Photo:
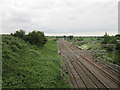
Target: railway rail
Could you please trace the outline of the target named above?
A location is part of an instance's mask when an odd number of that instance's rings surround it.
[[[66,41],[61,39],[61,40],[58,41],[59,48],[62,56],[63,56],[64,62],[65,62],[66,70],[68,73],[68,74],[70,77],[71,82],[74,88],[87,88],[85,89],[94,88],[99,90],[102,89],[107,89],[105,90],[112,89],[119,89],[120,87],[120,73],[116,71],[112,68],[111,67],[106,65],[102,63],[95,62],[89,58],[88,57],[86,54],[85,56],[80,52],[82,51],[75,46]]]

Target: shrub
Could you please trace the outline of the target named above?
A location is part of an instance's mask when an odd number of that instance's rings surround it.
[[[102,41],[102,44],[106,44],[109,43],[110,39],[111,39],[109,35],[106,33],[105,34],[103,38],[105,39]]]
[[[111,41],[110,39],[109,43],[116,44],[117,44],[117,38],[115,36],[111,36]]]
[[[37,31],[34,31],[30,32],[26,38],[26,42],[27,41],[32,44],[34,44],[38,46],[44,46],[44,44],[45,44],[47,40],[43,32]]]
[[[73,36],[71,35],[67,37],[71,40],[73,39]]]
[[[77,38],[77,41],[83,41],[83,38]]]
[[[25,31],[21,29],[19,30],[17,30],[13,35],[11,32],[11,36],[12,35],[19,38],[24,39]]]
[[[25,31],[21,29],[17,31],[13,34],[12,32],[11,35],[22,39],[25,40],[25,41],[38,46],[44,46],[44,44],[45,44],[47,40],[43,32],[37,31],[33,31],[28,34],[25,35]]]

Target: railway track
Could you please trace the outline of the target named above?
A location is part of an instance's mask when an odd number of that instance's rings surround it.
[[[103,62],[98,64],[100,65],[99,66],[103,65],[102,66],[102,68],[106,69],[107,71],[118,76],[120,80],[120,67],[116,68],[111,67],[110,65],[106,64]],[[71,44],[72,48],[71,46],[72,49],[77,48],[78,50],[78,47],[76,47],[72,45]],[[75,53],[78,54],[79,53],[80,55],[80,52]],[[81,55],[84,57],[87,57],[83,55]],[[80,49],[80,48],[79,47],[79,49]],[[89,59],[90,59],[90,58],[89,57]]]
[[[86,57],[79,54],[82,58],[86,59],[86,61],[87,61],[94,66],[99,70],[102,72],[100,73],[104,75],[108,78],[112,80],[111,81],[118,85],[119,87],[120,85],[120,80],[119,82],[120,78],[120,73],[112,68],[112,67],[109,66],[104,64],[105,63],[99,63],[91,62],[93,61],[86,58]],[[77,54],[77,53],[76,52],[76,54]]]
[[[110,67],[105,65],[105,64],[93,62],[93,60],[91,60],[85,56],[84,56],[80,53],[80,49],[79,49],[66,41],[62,40],[59,40],[58,42],[59,48],[61,52],[62,57],[63,56],[67,72],[71,79],[71,82],[74,88],[87,88],[85,89],[94,88],[99,89],[99,90],[104,88],[104,89],[108,90],[106,89],[118,89],[120,86],[120,82],[119,80],[120,76],[119,72],[115,71]]]

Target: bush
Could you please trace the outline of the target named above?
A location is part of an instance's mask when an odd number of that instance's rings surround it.
[[[106,32],[103,38],[105,39],[102,41],[102,44],[106,44],[109,43],[111,38],[110,37]]]
[[[29,43],[34,44],[38,46],[44,46],[44,44],[45,44],[47,40],[46,37],[45,37],[43,32],[37,31],[33,31],[31,32],[30,32],[26,38],[26,39]]]
[[[83,41],[83,38],[77,38],[77,41]]]
[[[17,31],[13,34],[11,32],[11,36],[12,35],[19,38],[24,39],[25,31],[21,29]]]
[[[43,32],[37,31],[33,31],[28,34],[25,35],[25,31],[21,29],[17,31],[13,34],[12,32],[11,35],[22,39],[25,40],[25,41],[38,46],[44,46],[44,44],[45,44],[47,40]]]
[[[71,40],[73,39],[73,36],[71,35],[67,37]]]
[[[111,36],[111,41],[110,39],[109,43],[116,44],[117,44],[117,38],[115,36]]]

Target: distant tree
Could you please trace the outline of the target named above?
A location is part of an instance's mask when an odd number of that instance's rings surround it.
[[[14,34],[12,32],[10,35],[14,36]]]
[[[97,40],[101,40],[101,37],[97,37]]]
[[[68,37],[71,41],[73,38],[72,34],[71,36],[68,36]]]
[[[66,38],[65,34],[63,37]]]
[[[110,39],[111,39],[109,35],[106,33],[105,34],[103,38],[102,44],[106,44],[109,43]]]
[[[66,36],[64,34],[63,38],[66,39]]]
[[[37,45],[38,46],[44,46],[44,45],[47,41],[47,40],[43,32],[37,31],[33,31],[29,33],[26,40],[30,43],[33,44]]]
[[[19,29],[21,30],[17,30],[13,35],[11,32],[11,36],[12,35],[19,38],[24,39],[25,31],[23,29]]]

